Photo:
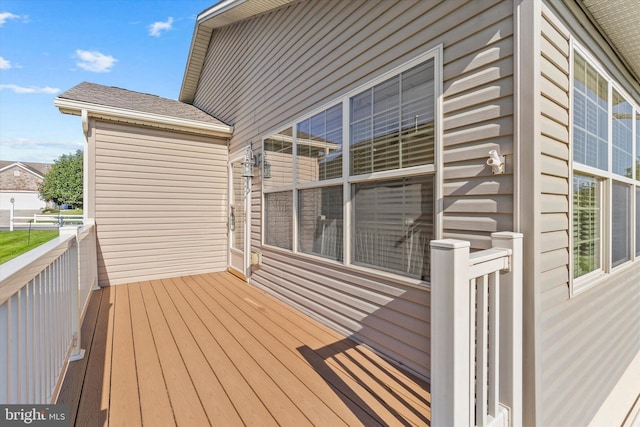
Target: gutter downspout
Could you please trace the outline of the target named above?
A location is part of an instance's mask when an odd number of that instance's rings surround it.
[[[88,211],[90,210],[89,201],[89,149],[88,137],[89,133],[89,122],[88,111],[85,109],[81,109],[81,119],[84,138],[83,145],[83,220],[84,224],[88,224],[90,217],[93,222],[94,213]]]

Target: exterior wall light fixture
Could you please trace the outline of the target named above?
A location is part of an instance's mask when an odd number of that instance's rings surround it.
[[[505,156],[501,155],[495,150],[491,150],[489,153],[489,158],[486,163],[492,168],[492,174],[505,174]]]
[[[253,153],[250,146],[249,148],[248,146],[244,161],[242,163],[243,169],[242,176],[245,177],[252,177],[254,176],[254,172],[253,168],[255,164]]]

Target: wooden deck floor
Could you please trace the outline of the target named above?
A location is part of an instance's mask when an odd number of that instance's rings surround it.
[[[343,337],[261,291],[225,272],[103,288],[93,293],[83,325],[83,348],[88,349],[84,359],[70,364],[58,401],[71,404],[72,419],[77,426],[160,426],[171,425],[188,426],[281,425],[285,426],[428,425],[430,417],[430,396],[428,384],[399,369],[363,346]]]

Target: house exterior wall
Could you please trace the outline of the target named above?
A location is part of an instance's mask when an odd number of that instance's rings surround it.
[[[42,178],[35,175],[16,165],[0,172],[0,210],[7,210],[11,209],[10,199],[14,197],[14,209],[19,210],[36,210],[46,207],[46,202],[39,198],[38,185],[42,182]]]
[[[193,105],[234,126],[231,153],[243,152],[249,144],[259,153],[262,139],[277,129],[439,45],[443,47],[442,116],[442,164],[437,182],[442,182],[442,226],[437,232],[438,237],[468,239],[476,250],[490,246],[490,232],[513,230],[513,36],[513,3],[499,1],[329,1],[302,1],[214,30]],[[261,245],[262,201],[260,176],[253,178],[251,235],[253,250],[263,252],[263,264],[254,268],[250,281],[341,331],[367,344],[426,377],[430,376],[429,288],[427,284],[414,285],[379,274],[352,269],[321,260]],[[485,159],[493,148],[507,156],[506,175],[492,176]]]
[[[571,40],[575,39],[588,48],[607,70],[638,103],[640,96],[637,87],[621,69],[612,52],[601,47],[604,43],[577,7],[570,9],[560,2],[553,2],[538,9],[536,34],[538,50],[534,54],[537,59],[537,100],[538,122],[535,146],[539,147],[539,155],[534,158],[533,176],[522,176],[523,180],[532,179],[537,181],[536,207],[540,210],[528,219],[537,222],[534,235],[525,235],[526,244],[532,249],[525,263],[525,280],[533,289],[533,300],[524,303],[535,305],[535,323],[527,333],[535,335],[535,350],[531,353],[535,360],[535,393],[535,407],[532,400],[524,402],[527,424],[546,425],[587,425],[640,349],[640,263],[636,261],[605,276],[598,284],[578,295],[571,294],[571,140],[570,136],[571,90],[570,68],[572,63]]]
[[[88,143],[90,170],[95,172],[88,180],[93,196],[89,200],[89,211],[96,221],[99,285],[105,286],[164,277],[172,277],[227,269],[227,141],[208,137],[146,128],[92,119]]]
[[[0,173],[0,189],[5,190],[37,191],[38,191],[38,185],[42,182],[42,178],[35,175],[16,165],[1,172]]]

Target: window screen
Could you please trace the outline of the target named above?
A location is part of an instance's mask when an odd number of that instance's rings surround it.
[[[611,255],[612,265],[614,267],[630,259],[631,225],[631,195],[630,186],[620,183],[614,181],[612,191],[612,251]]]
[[[292,249],[293,198],[291,190],[282,192],[265,193],[265,243],[271,245],[286,249]]]
[[[625,177],[632,178],[634,161],[633,156],[633,109],[630,103],[625,100],[618,92],[614,90],[612,98],[612,172]]]
[[[297,124],[297,183],[320,181],[335,178],[340,178],[342,174],[342,104],[338,104]]]
[[[353,185],[353,222],[352,257],[355,264],[373,267],[422,279],[429,278],[429,243],[433,236],[433,188],[434,182],[433,175],[422,176],[382,181],[364,182]]]
[[[600,182],[595,178],[575,174],[573,180],[573,233],[574,255],[574,277],[578,277],[595,270],[601,268],[600,245],[601,234],[600,225]]]
[[[434,61],[429,60],[354,96],[350,100],[350,124],[351,176],[434,163]]]
[[[574,54],[574,94],[573,127],[573,155],[574,161],[601,169],[606,170],[608,166],[608,83],[601,75],[578,54]]]
[[[333,186],[329,187],[313,188],[299,191],[299,250],[304,253],[313,254],[339,261],[343,260],[343,186]]]

